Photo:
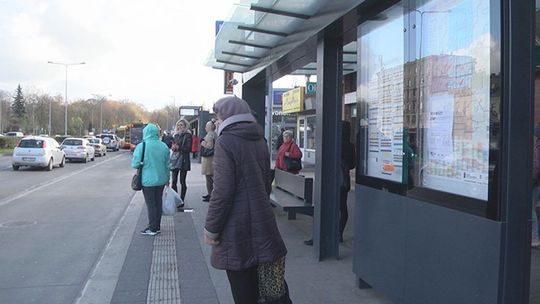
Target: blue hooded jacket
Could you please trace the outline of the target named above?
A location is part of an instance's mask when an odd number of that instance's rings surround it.
[[[142,185],[146,187],[159,186],[167,184],[170,177],[170,173],[169,150],[166,144],[159,139],[157,126],[153,124],[148,124],[143,130],[143,140],[146,144],[142,172]],[[131,165],[134,168],[138,168],[140,165],[143,144],[139,143],[136,147],[133,154]]]

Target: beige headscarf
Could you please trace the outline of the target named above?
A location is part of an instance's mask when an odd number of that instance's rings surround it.
[[[213,110],[216,114],[218,118],[223,121],[219,126],[219,128],[217,131],[218,136],[225,127],[234,123],[243,121],[248,122],[254,122],[256,121],[252,114],[251,115],[251,110],[247,102],[235,96],[228,96],[218,100],[213,106]]]

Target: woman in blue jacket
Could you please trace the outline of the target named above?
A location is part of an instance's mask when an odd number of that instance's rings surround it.
[[[150,123],[143,130],[143,142],[138,144],[134,151],[131,163],[132,168],[139,168],[142,164],[142,179],[143,193],[148,212],[148,218],[149,222],[148,227],[140,233],[144,235],[155,235],[160,233],[160,226],[162,211],[162,194],[165,186],[169,181],[170,173],[169,150],[166,144],[159,139],[159,131],[157,126]],[[143,143],[145,144],[144,159],[141,159],[143,152]]]

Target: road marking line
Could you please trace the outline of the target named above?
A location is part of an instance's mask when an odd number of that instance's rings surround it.
[[[58,177],[49,181],[44,182],[15,194],[0,201],[0,207],[8,204],[16,200],[43,188],[57,183],[68,178],[96,167],[123,156],[125,155],[119,155],[112,158],[110,158],[104,161],[85,168],[78,171],[73,172],[67,175]]]
[[[110,236],[106,245],[103,249],[101,254],[90,273],[82,289],[79,297],[75,300],[74,304],[109,303],[111,301],[132,239],[143,204],[143,200],[141,192],[136,192],[133,196],[131,200],[114,230]]]

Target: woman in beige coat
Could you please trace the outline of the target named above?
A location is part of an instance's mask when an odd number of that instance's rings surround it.
[[[210,156],[203,156],[202,149],[201,150],[201,172],[206,178],[206,185],[208,194],[202,197],[204,202],[209,202],[213,188],[213,154]],[[205,127],[207,134],[201,142],[201,147],[213,151],[216,138],[216,134],[215,132],[216,126],[213,121],[209,121]]]

